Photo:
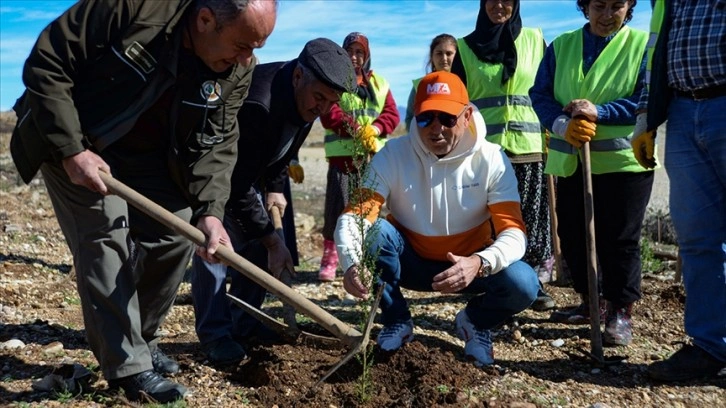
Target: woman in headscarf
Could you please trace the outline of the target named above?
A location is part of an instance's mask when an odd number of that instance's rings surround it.
[[[356,78],[351,78],[351,91],[343,94],[339,103],[326,115],[321,116],[321,123],[326,130],[325,137],[325,154],[329,164],[328,168],[323,230],[324,250],[318,277],[320,281],[331,281],[335,280],[338,258],[333,239],[337,220],[348,202],[349,173],[356,172],[353,155],[373,154],[383,147],[386,137],[393,132],[400,122],[399,113],[388,83],[383,77],[371,70],[371,56],[368,38],[360,32],[352,32],[346,36],[342,46],[348,53],[355,69]],[[358,139],[356,144],[354,138]]]
[[[637,0],[578,0],[577,5],[588,21],[582,28],[559,35],[547,49],[530,93],[534,107],[540,119],[551,131],[546,172],[558,176],[557,199],[558,230],[564,257],[571,271],[575,291],[582,296],[580,306],[554,312],[550,318],[558,322],[582,324],[590,321],[588,289],[586,235],[582,167],[579,150],[585,143],[589,143],[593,194],[596,251],[602,285],[601,289],[600,312],[605,321],[603,343],[613,345],[628,345],[632,339],[631,309],[634,302],[640,299],[641,272],[640,239],[642,225],[653,182],[653,172],[642,168],[635,159],[630,143],[636,119],[636,109],[645,76],[646,58],[645,49],[648,33],[628,27],[626,23],[631,20]]]
[[[456,38],[449,34],[443,33],[434,37],[430,44],[429,51],[428,61],[426,65],[426,73],[441,71],[450,72],[453,61],[457,51],[456,44]],[[406,115],[404,124],[407,130],[410,130],[411,122],[414,116],[414,102],[417,87],[422,78],[418,78],[413,81],[413,87],[409,95],[407,106]]]
[[[487,140],[502,147],[511,161],[518,180],[522,211],[527,230],[527,248],[523,260],[536,270],[541,282],[550,282],[553,263],[550,215],[548,203],[547,182],[544,173],[545,131],[532,107],[528,92],[533,83],[546,46],[541,30],[522,27],[519,0],[481,0],[479,13],[474,31],[458,41],[458,50],[451,71],[460,76],[467,87],[471,101],[477,106],[484,117],[487,129]],[[554,300],[542,288],[532,308],[540,311],[555,308]]]

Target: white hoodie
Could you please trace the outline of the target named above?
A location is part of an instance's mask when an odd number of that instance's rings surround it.
[[[525,227],[521,215],[516,177],[508,159],[499,146],[485,140],[486,128],[481,115],[475,107],[470,126],[451,152],[441,159],[427,150],[420,137],[417,126],[413,126],[407,136],[389,140],[385,147],[375,155],[371,162],[364,186],[378,194],[378,200],[369,200],[374,209],[366,214],[365,231],[369,228],[378,216],[381,201],[385,201],[390,214],[389,219],[408,239],[418,254],[427,259],[446,260],[446,251],[465,257],[477,252],[492,265],[493,274],[522,258],[526,247]],[[359,262],[361,236],[357,222],[361,217],[349,207],[339,218],[336,228],[335,238],[343,271]],[[492,228],[496,230],[496,238],[492,241]]]

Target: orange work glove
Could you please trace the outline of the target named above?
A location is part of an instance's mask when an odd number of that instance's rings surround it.
[[[633,149],[633,153],[636,159],[641,166],[647,169],[652,169],[656,167],[655,145],[656,131],[647,131],[647,113],[640,113],[637,117],[633,134],[634,136],[631,141],[631,145]]]
[[[567,142],[577,148],[581,148],[584,143],[590,142],[596,131],[596,124],[582,117],[575,117],[568,122],[564,137]]]
[[[359,128],[358,133],[362,147],[368,151],[373,153],[377,152],[377,144],[376,142],[380,132],[376,126],[370,125],[365,125]]]
[[[291,160],[288,167],[288,174],[295,184],[301,184],[304,180],[304,170],[297,160]]]
[[[546,156],[548,154],[548,150],[550,141],[550,134],[549,130],[545,129],[544,132],[544,136],[545,142],[543,148],[543,152]]]

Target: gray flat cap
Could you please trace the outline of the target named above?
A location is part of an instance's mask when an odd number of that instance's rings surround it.
[[[355,92],[356,84],[356,78],[354,69],[350,58],[347,52],[333,41],[326,38],[317,38],[306,43],[298,58],[299,63],[300,63],[311,71],[317,79],[332,88],[344,92]]]

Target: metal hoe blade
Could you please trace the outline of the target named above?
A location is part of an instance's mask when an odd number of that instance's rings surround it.
[[[313,385],[313,389],[323,382],[332,374],[349,361],[354,356],[366,348],[370,340],[370,333],[377,310],[386,284],[384,282],[379,288],[378,292],[370,309],[367,321],[363,330],[363,339],[356,345],[335,365],[319,380]]]
[[[274,331],[288,340],[293,340],[297,338],[299,334],[299,330],[292,328],[286,324],[281,322],[242,300],[228,293],[225,295],[235,304],[243,309],[247,313],[264,325]]]
[[[297,327],[291,327],[285,323],[281,322],[246,302],[228,293],[225,295],[238,306],[246,311],[250,315],[264,325],[282,336],[286,340],[292,342],[299,338],[303,340],[311,340],[328,344],[340,344],[340,340],[336,338],[318,335],[301,330]]]
[[[354,328],[337,318],[291,288],[285,285],[226,246],[219,246],[215,255],[219,260],[243,274],[278,297],[284,302],[293,306],[297,311],[306,315],[319,324],[348,347],[353,347],[361,341],[363,335]],[[99,172],[99,176],[106,186],[109,192],[118,196],[145,214],[182,235],[197,245],[205,246],[207,239],[203,232],[137,192],[112,177],[107,173]]]

